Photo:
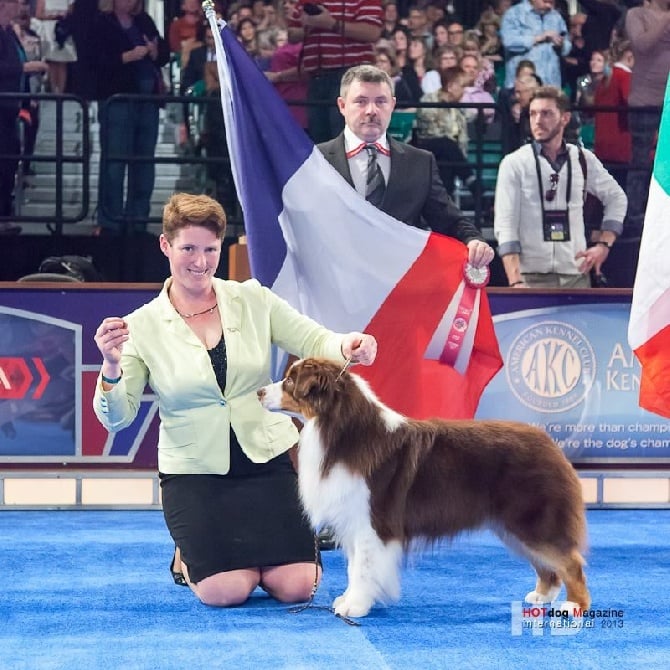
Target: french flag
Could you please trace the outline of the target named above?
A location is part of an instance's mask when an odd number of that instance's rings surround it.
[[[378,355],[374,366],[356,368],[385,403],[407,416],[461,418],[474,416],[481,393],[502,364],[485,291],[470,288],[462,279],[467,249],[458,241],[409,226],[390,217],[365,201],[335,170],[295,122],[287,107],[226,25],[219,33],[213,9],[206,11],[215,37],[223,111],[232,170],[243,211],[252,275],[303,313],[337,332],[366,331],[378,338]]]

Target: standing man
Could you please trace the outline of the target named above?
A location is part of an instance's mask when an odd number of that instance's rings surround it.
[[[504,157],[500,165],[496,188],[494,230],[510,287],[552,288],[590,288],[590,270],[598,274],[622,228],[627,206],[625,193],[592,152],[567,143],[564,139],[564,131],[570,120],[569,100],[563,91],[553,86],[544,86],[537,89],[532,96],[529,109],[530,126],[533,142]],[[587,192],[596,196],[603,204],[604,214],[598,240],[591,248],[586,246],[584,219],[584,200]]]
[[[301,69],[308,75],[307,103],[331,103],[308,105],[308,118],[309,134],[315,143],[322,142],[339,133],[342,128],[342,120],[334,104],[339,92],[340,81],[347,68],[360,64],[374,62],[374,44],[381,36],[383,20],[381,0],[324,0],[317,5],[306,0],[298,0],[289,22],[289,41],[293,43],[303,41]]]
[[[630,41],[634,57],[628,102],[630,108],[656,106],[657,110],[644,111],[632,110],[628,116],[632,142],[631,167],[628,172],[626,190],[630,200],[630,207],[626,224],[626,234],[636,238],[641,234],[643,225],[653,160],[653,153],[659,128],[667,78],[670,71],[670,0],[650,0],[647,4],[630,9],[626,15],[626,33]]]
[[[513,88],[517,63],[523,59],[532,61],[535,65],[537,74],[545,85],[553,85],[558,87],[562,86],[560,59],[568,55],[572,46],[564,19],[554,7],[554,0],[523,0],[518,4],[510,7],[503,16],[500,34],[505,51],[506,65],[506,73],[505,88]]]
[[[435,157],[432,153],[395,140],[386,134],[395,105],[393,79],[384,71],[372,65],[360,65],[347,70],[342,78],[337,105],[345,123],[345,128],[336,138],[318,145],[326,160],[362,195],[380,210],[409,225],[432,230],[456,238],[468,246],[468,262],[475,267],[485,267],[493,260],[494,252],[470,220],[458,209],[449,196],[441,179]],[[321,549],[331,549],[335,544],[327,527],[318,535]]]
[[[493,249],[487,244],[475,226],[456,206],[448,195],[440,176],[436,160],[432,153],[395,140],[386,134],[395,103],[393,83],[388,74],[373,66],[362,65],[349,69],[342,79],[337,105],[345,121],[345,129],[338,137],[318,147],[334,168],[360,193],[381,210],[406,224],[435,231],[456,238],[468,246],[470,263],[478,268],[488,265],[494,257]]]
[[[623,12],[621,0],[579,0],[580,9],[586,14],[586,19],[582,27],[582,33],[589,58],[592,51],[606,51],[611,45],[613,32],[614,32]]]
[[[19,0],[0,0],[0,93],[18,93],[26,91],[27,76],[33,73],[48,71],[48,66],[43,61],[34,61],[26,62],[26,55],[12,25],[19,13]],[[17,120],[21,100],[18,98],[0,101],[0,235],[13,235],[21,232],[21,227],[8,221],[13,212],[12,202],[16,172],[18,165],[18,158],[9,158],[19,154],[21,150]]]

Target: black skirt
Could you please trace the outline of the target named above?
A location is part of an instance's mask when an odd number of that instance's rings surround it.
[[[231,469],[228,475],[195,474],[191,475],[160,475],[164,518],[176,546],[180,548],[182,559],[188,567],[191,580],[195,583],[216,573],[246,568],[266,567],[301,562],[315,562],[314,534],[302,511],[297,488],[297,477],[287,453],[283,454],[264,464],[256,464],[248,460],[231,430]]]
[[[319,560],[313,533],[303,513],[299,499],[296,473],[286,452],[264,464],[255,464],[245,455],[232,428],[230,434],[230,469],[227,475],[193,474],[188,475],[160,474],[164,517],[170,533],[188,569],[191,581],[196,583],[216,573],[246,568],[266,567]],[[227,359],[225,341],[222,337],[220,342],[208,352],[220,387],[223,391],[226,385]]]

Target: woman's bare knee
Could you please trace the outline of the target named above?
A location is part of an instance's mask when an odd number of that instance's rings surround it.
[[[261,585],[267,592],[279,601],[288,603],[303,602],[309,599],[315,586],[315,577],[317,587],[321,577],[321,568],[316,569],[313,563],[297,563],[288,565],[265,568],[262,572]]]
[[[237,570],[215,574],[206,578],[194,585],[194,591],[203,604],[216,607],[228,607],[242,604],[246,601],[253,590],[258,586],[260,579],[260,572],[256,570]]]

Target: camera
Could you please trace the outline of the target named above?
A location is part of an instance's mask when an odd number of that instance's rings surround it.
[[[323,9],[318,5],[314,3],[305,3],[303,6],[303,10],[309,15],[317,15],[322,13]]]
[[[596,273],[594,270],[592,273],[592,288],[608,288],[608,281],[606,277],[603,273]]]

